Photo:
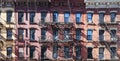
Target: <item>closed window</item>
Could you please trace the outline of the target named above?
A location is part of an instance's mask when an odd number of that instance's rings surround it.
[[[7,47],[7,57],[11,58],[12,56],[12,47]]]
[[[80,23],[81,21],[81,14],[82,13],[78,12],[76,14],[76,23]]]
[[[70,29],[66,28],[64,30],[64,39],[66,40],[70,40],[70,35],[69,32],[70,34]]]
[[[18,12],[18,23],[23,23],[23,19],[24,13],[22,12]]]
[[[116,30],[114,29],[109,31],[111,31],[111,37],[115,37],[116,35]]]
[[[87,40],[92,40],[92,36],[93,30],[89,29],[87,31]]]
[[[103,23],[104,21],[104,15],[106,14],[102,13],[99,13],[99,23]]]
[[[36,40],[35,39],[35,29],[30,29],[30,41]]]
[[[7,29],[7,39],[12,39],[12,29]]]
[[[58,12],[54,11],[53,14],[53,22],[58,22]]]
[[[44,40],[46,39],[46,35],[47,29],[45,28],[41,28],[41,39]]]
[[[30,48],[30,58],[34,58],[35,56],[35,48],[36,47],[32,46]]]
[[[57,41],[59,37],[58,36],[58,29],[54,29],[53,32],[53,37],[55,41]]]
[[[76,31],[76,39],[77,41],[81,40],[81,29],[77,28]]]
[[[111,51],[111,57],[112,59],[115,58],[113,59],[117,58],[116,49],[116,47],[110,47]]]
[[[24,48],[23,47],[19,47],[18,50],[19,57],[24,57]]]
[[[101,47],[99,49],[99,59],[104,59],[104,49],[105,48]]]
[[[7,17],[6,19],[8,24],[9,23],[11,22],[12,12],[13,11],[8,11],[7,14],[6,18]]]
[[[80,59],[81,55],[81,47],[80,46],[76,46],[76,59]]]
[[[18,38],[19,40],[23,40],[24,38],[24,29],[20,28],[18,28]]]
[[[70,12],[65,12],[64,15],[64,22],[67,23],[69,22],[70,16]]]
[[[104,30],[99,30],[99,40],[103,41],[104,39]]]
[[[30,23],[34,23],[35,12],[30,12]]]
[[[53,46],[53,57],[55,60],[58,56],[58,46]]]
[[[87,49],[88,54],[87,55],[88,60],[89,59],[93,59],[93,57],[92,52],[93,48],[89,47]]]
[[[42,59],[46,58],[46,56],[47,46],[41,46],[41,57]]]
[[[87,17],[88,23],[92,23],[92,21],[93,13],[87,13]]]
[[[111,22],[115,22],[116,14],[117,13],[113,12],[111,13],[110,14],[111,18]]]
[[[43,24],[46,20],[47,14],[47,12],[41,12],[41,21]]]
[[[70,47],[68,46],[64,46],[64,53],[65,57],[64,55],[65,58],[70,58],[71,57],[70,54]]]

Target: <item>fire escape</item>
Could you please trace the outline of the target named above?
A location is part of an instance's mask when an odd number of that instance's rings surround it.
[[[110,47],[111,45],[115,45],[117,46],[116,47],[118,46],[115,44],[118,44],[117,43],[119,40],[119,36],[116,34],[115,36],[113,32],[111,32],[110,28],[117,28],[118,24],[118,19],[116,20],[113,21],[115,22],[109,22],[111,23],[107,22],[102,21],[104,22],[99,22],[99,26],[100,26],[105,29],[105,32],[106,30],[109,34],[109,37],[108,35],[104,35],[104,37],[102,37],[102,40],[99,35],[99,40],[101,44],[103,43],[110,53],[111,55],[114,54],[114,53]],[[117,29],[116,32],[118,31]],[[117,17],[116,16],[116,18],[117,18]]]
[[[41,35],[40,38],[39,42],[40,40],[40,43],[42,43],[46,45],[51,44],[55,46],[55,45],[64,44],[65,43],[66,45],[66,43],[70,45],[74,44],[73,43],[73,35],[74,25],[72,21],[73,21],[71,17],[70,19],[70,16],[68,21],[70,22],[61,22],[60,23],[59,18],[57,22],[52,20],[51,21],[52,17],[51,18],[52,14],[50,12],[50,21],[48,22],[44,22],[48,20],[42,21],[41,19],[39,25],[42,26],[40,27],[48,30],[48,32],[52,30],[53,32],[55,28],[56,29],[58,30],[58,34],[59,35],[55,36],[53,34],[54,32],[51,34],[54,36],[51,36],[45,35],[49,37],[45,37]],[[67,0],[69,10],[69,14],[71,15],[71,11],[70,4],[69,0]],[[63,48],[61,50],[65,51],[63,49]],[[68,31],[70,32],[67,32]]]

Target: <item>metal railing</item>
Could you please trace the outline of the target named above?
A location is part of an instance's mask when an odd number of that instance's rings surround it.
[[[73,41],[72,38],[72,37],[73,36],[69,35],[67,36],[62,39],[60,39],[58,35],[56,38],[52,36],[40,36],[39,38],[39,42],[68,42]]]

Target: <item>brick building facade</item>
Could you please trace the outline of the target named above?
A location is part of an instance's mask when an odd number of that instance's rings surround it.
[[[10,30],[12,26],[12,33],[9,29],[5,34],[8,34],[8,37],[12,37],[12,42],[11,39],[5,39],[6,41],[8,40],[8,42],[3,42],[7,44],[6,45],[12,44],[12,50],[10,47],[8,50],[4,50],[8,53],[3,53],[14,57],[11,61],[100,61],[119,61],[120,52],[119,49],[119,36],[120,34],[119,30],[120,12],[119,8],[120,4],[120,0],[113,0],[115,1],[109,0],[104,1],[102,0],[98,1],[98,0],[93,1],[93,0],[42,0],[11,0],[3,1],[1,0],[1,4],[3,4],[0,9],[2,13],[1,17],[5,16],[10,19],[11,18],[13,19],[13,23],[9,23],[5,24],[5,25],[10,27]],[[9,11],[13,13],[12,17],[11,16],[6,16],[7,11]],[[7,55],[4,59],[9,58]],[[10,6],[6,8],[5,6],[5,5]],[[5,7],[5,8],[7,9],[2,9]],[[7,46],[3,47],[7,48]],[[13,9],[9,8],[10,7],[13,7],[11,8]],[[4,10],[6,13],[3,12]],[[3,29],[5,28],[0,28]]]

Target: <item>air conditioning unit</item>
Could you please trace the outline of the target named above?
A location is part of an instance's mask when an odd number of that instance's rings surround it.
[[[93,21],[92,20],[88,20],[88,23],[93,23]]]
[[[116,37],[112,37],[111,40],[111,41],[115,41],[115,43],[118,39]]]

